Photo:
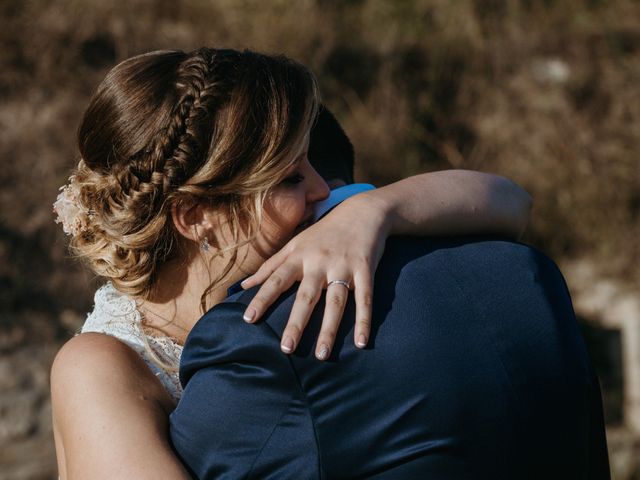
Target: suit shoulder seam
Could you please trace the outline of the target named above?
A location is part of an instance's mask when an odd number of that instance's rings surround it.
[[[290,355],[287,355],[287,359],[292,374],[299,390],[306,405],[306,409],[311,423],[318,460],[318,478],[323,478],[322,471],[322,455],[316,427],[316,421],[313,415],[308,398],[307,394],[303,386],[297,371],[293,363]],[[277,339],[280,338],[271,325],[266,322],[263,322]],[[261,452],[268,441],[268,438],[260,451],[255,461],[259,458]],[[269,436],[269,439],[277,427],[279,423],[278,422]],[[252,466],[252,470],[255,463]]]

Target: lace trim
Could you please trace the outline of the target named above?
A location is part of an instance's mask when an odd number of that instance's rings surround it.
[[[108,334],[122,341],[138,352],[152,371],[159,379],[176,403],[182,394],[182,389],[177,372],[183,347],[169,336],[154,336],[145,331],[141,314],[137,307],[136,301],[121,293],[109,282],[97,290],[94,297],[94,309],[88,316],[82,328],[81,333],[92,332]],[[171,368],[165,368],[162,363]]]

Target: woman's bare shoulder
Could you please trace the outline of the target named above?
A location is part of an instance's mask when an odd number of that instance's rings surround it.
[[[54,360],[51,371],[52,397],[64,397],[65,403],[72,402],[77,407],[83,408],[82,400],[97,399],[106,404],[111,400],[117,403],[126,402],[128,398],[141,396],[158,401],[158,406],[169,407],[166,413],[171,412],[171,404],[167,405],[166,401],[170,401],[168,394],[137,352],[116,338],[105,334],[97,333],[84,333],[76,336],[63,345]]]
[[[57,447],[64,451],[65,472],[71,477],[91,475],[96,478],[103,476],[138,478],[136,472],[147,471],[141,478],[147,478],[147,474],[156,470],[154,463],[179,473],[182,468],[171,452],[166,435],[169,411],[174,407],[170,397],[137,353],[116,338],[97,333],[86,333],[74,337],[61,348],[54,361],[51,373],[51,381],[53,416]]]
[[[91,362],[96,361],[102,361],[113,356],[111,362],[130,361],[135,361],[136,352],[121,341],[110,335],[92,332],[76,335],[64,344],[56,356],[54,363],[54,369],[62,366],[67,367],[72,365],[77,366],[76,362],[83,360]]]

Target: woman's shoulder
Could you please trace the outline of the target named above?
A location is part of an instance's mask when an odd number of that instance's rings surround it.
[[[97,333],[87,333],[72,337],[57,353],[51,368],[51,386],[52,404],[56,421],[65,425],[90,425],[106,416],[124,414],[143,406],[150,413],[155,412],[159,420],[173,410],[174,404],[166,390],[135,351],[117,339],[108,335]]]
[[[59,351],[54,361],[51,372],[51,391],[54,432],[57,447],[64,451],[64,469],[81,478],[108,472],[108,478],[122,478],[122,469],[128,470],[138,466],[137,460],[142,459],[140,464],[149,472],[158,465],[144,465],[150,450],[155,454],[164,455],[157,463],[178,472],[180,466],[171,453],[164,436],[157,432],[166,432],[168,417],[174,406],[170,396],[137,353],[117,339],[101,333],[85,333],[72,338]],[[147,476],[131,474],[136,478],[151,478],[147,472]],[[174,478],[184,478],[177,473]]]
[[[51,374],[52,396],[59,392],[55,389],[63,388],[61,392],[64,397],[69,398],[81,391],[99,398],[114,391],[125,394],[147,394],[160,398],[168,395],[158,380],[149,369],[144,361],[136,351],[115,337],[101,333],[84,333],[74,337],[64,344],[56,356],[52,365]]]
[[[95,294],[93,311],[89,314],[81,330],[79,337],[89,333],[98,334],[104,334],[133,350],[144,362],[148,368],[161,382],[176,402],[181,395],[182,391],[177,372],[183,347],[174,340],[168,337],[159,337],[150,335],[145,332],[142,317],[135,300],[117,290],[110,282],[98,289]],[[127,355],[132,354],[127,350]],[[115,344],[118,350],[119,345]]]
[[[103,367],[108,370],[114,370],[113,367],[123,363],[132,364],[137,363],[141,360],[134,350],[114,336],[98,332],[87,332],[74,336],[64,344],[58,352],[54,361],[53,367],[60,363],[74,365],[80,372],[88,367]]]
[[[77,336],[68,341],[57,354],[51,367],[51,391],[54,414],[57,422],[63,425],[77,424],[75,425],[91,424],[103,416],[127,412],[139,398],[152,399],[154,407],[159,407],[157,414],[169,413],[173,407],[173,402],[157,378],[153,375],[139,355],[129,347],[115,338],[99,333],[85,333]]]

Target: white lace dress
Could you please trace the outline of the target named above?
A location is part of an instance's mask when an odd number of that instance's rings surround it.
[[[154,355],[162,362],[176,369],[178,368],[183,347],[168,337],[160,337],[148,335],[144,331],[141,315],[134,300],[115,289],[111,283],[107,283],[96,291],[94,299],[94,309],[88,316],[82,328],[80,333],[93,332],[108,334],[120,340],[139,353],[151,370],[158,378],[176,403],[182,394],[182,390],[177,372],[167,370],[159,365],[154,359]]]

